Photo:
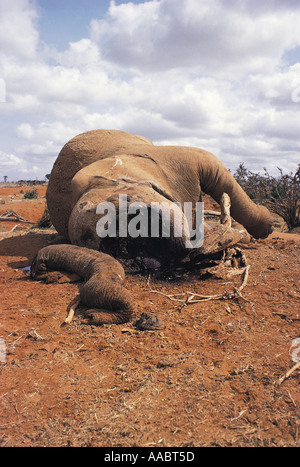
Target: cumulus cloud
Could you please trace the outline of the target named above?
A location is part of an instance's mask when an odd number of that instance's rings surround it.
[[[88,38],[84,38],[76,42],[70,42],[67,50],[63,51],[58,51],[53,47],[46,47],[45,50],[49,57],[55,60],[56,62],[65,67],[80,67],[86,65],[100,65],[100,58],[99,49],[97,45]]]
[[[0,159],[1,167],[3,171],[4,172],[15,168],[15,166],[22,163],[22,159],[20,158],[19,158],[13,154],[9,154],[4,152],[5,151],[0,151]]]
[[[143,70],[162,70],[181,67],[195,69],[205,74],[244,73],[264,71],[275,66],[285,50],[300,44],[300,33],[299,26],[300,10],[291,10],[287,7],[279,12],[270,8],[256,9],[256,15],[250,14],[245,1],[229,2],[214,0],[203,2],[196,0],[155,0],[137,5],[127,4],[117,5],[112,1],[108,16],[104,19],[91,21],[91,38],[100,45],[103,55],[111,61]]]
[[[26,0],[1,0],[0,5],[0,40],[1,48],[4,54],[11,55],[12,54],[20,59],[29,59],[34,57],[39,39],[39,34],[37,30],[34,26],[34,23],[37,18],[37,13],[33,6]]]
[[[300,101],[300,63],[287,63],[286,53],[300,46],[300,6],[293,1],[223,0],[153,0],[137,4],[112,2],[104,18],[91,18],[89,36],[68,44],[59,50],[39,40],[39,27],[37,11],[29,0],[1,0],[0,5],[0,78],[5,83],[6,100],[0,103],[0,120],[7,131],[0,144],[0,163],[11,179],[20,178],[32,170],[32,177],[42,177],[49,172],[60,149],[70,138],[81,132],[98,128],[114,128],[146,136],[156,144],[174,144],[203,147],[215,153],[232,171],[242,161],[252,170],[259,170],[265,165],[273,174],[278,165],[287,171],[294,170],[299,158],[298,116]]]

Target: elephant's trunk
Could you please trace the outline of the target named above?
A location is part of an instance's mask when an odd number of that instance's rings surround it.
[[[244,191],[231,174],[217,157],[208,153],[199,158],[198,172],[202,190],[219,203],[223,193],[227,193],[231,201],[231,208],[230,212],[232,217],[239,223],[243,225],[252,236],[256,238],[266,238],[273,230],[273,219],[268,209],[263,206],[255,204]]]

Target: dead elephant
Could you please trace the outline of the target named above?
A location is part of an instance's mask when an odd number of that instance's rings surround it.
[[[89,296],[88,304],[82,293],[81,300],[85,306],[93,310],[88,317],[98,323],[124,322],[130,319],[132,305],[126,293],[122,294],[124,278],[116,260],[109,263],[107,255],[103,251],[115,256],[128,255],[142,255],[169,258],[184,258],[192,253],[187,245],[191,240],[191,227],[187,223],[182,207],[187,203],[191,204],[192,226],[196,223],[197,204],[201,199],[202,191],[219,203],[223,194],[227,193],[231,202],[230,215],[255,238],[266,238],[272,231],[273,219],[267,209],[252,202],[218,158],[209,152],[196,148],[172,146],[155,146],[145,138],[114,130],[95,130],[76,136],[63,147],[53,167],[47,191],[47,203],[52,223],[59,234],[72,244],[63,248],[59,245],[40,251],[33,263],[33,276],[38,279],[41,268],[64,269],[76,272],[90,283],[92,276],[96,282],[102,281],[101,290],[94,286],[86,287]],[[161,220],[165,209],[171,206],[169,218],[170,236],[162,236],[162,224],[158,235],[152,237],[149,230],[143,237],[120,236],[120,195],[124,196],[128,204],[138,206],[142,204],[149,212],[159,204]],[[193,255],[210,254],[225,249],[241,240],[242,234],[229,226],[222,225],[215,229],[204,231],[204,242],[193,251]],[[116,208],[117,227],[116,236],[101,238],[96,228],[100,218],[98,205],[102,203],[108,203]],[[99,301],[99,294],[107,295],[106,286],[112,290],[115,286],[122,299],[114,301]],[[86,273],[91,261],[98,263],[96,271]],[[179,222],[182,236],[174,235]],[[97,259],[89,255],[97,251]],[[122,276],[122,280],[117,281],[116,276]]]

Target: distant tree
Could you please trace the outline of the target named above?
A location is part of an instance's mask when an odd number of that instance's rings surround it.
[[[2,178],[4,178],[4,183],[6,183],[7,182],[8,176],[6,175]]]
[[[50,174],[46,174],[45,177],[48,181],[50,178]]]
[[[245,164],[241,163],[234,174],[235,178],[252,200],[260,204],[267,206],[270,211],[282,217],[285,221],[289,230],[300,226],[300,163],[295,174],[283,174],[282,169],[278,168],[280,176],[276,177],[270,175],[265,167],[264,174],[254,173],[246,169]]]

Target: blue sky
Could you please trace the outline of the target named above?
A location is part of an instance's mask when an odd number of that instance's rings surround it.
[[[113,128],[145,136],[157,144],[164,144],[201,147],[216,154],[232,172],[242,161],[250,170],[262,172],[265,166],[271,174],[278,174],[278,166],[286,172],[294,171],[299,163],[300,91],[300,2],[295,0],[172,0],[125,1],[119,0],[0,0],[0,182],[6,174],[9,180],[42,178],[49,173],[62,146],[74,135],[97,128]]]
[[[61,50],[67,47],[69,42],[74,42],[88,36],[89,25],[92,18],[96,18],[103,17],[106,13],[109,7],[109,0],[39,0],[37,3],[37,10],[39,14],[38,24],[41,40],[56,47]]]
[[[89,33],[89,28],[91,19],[105,17],[108,11],[110,4],[110,0],[39,0],[36,2],[37,10],[39,15],[38,24],[41,40],[49,44],[54,45],[57,49],[62,50],[67,47],[69,42],[77,41],[84,37],[88,37]],[[144,0],[134,0],[130,3],[137,5],[141,3],[145,3]],[[119,5],[126,2],[116,0],[114,4]]]

